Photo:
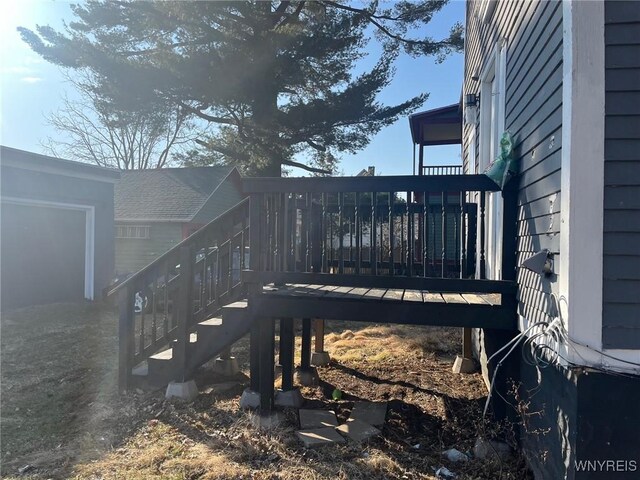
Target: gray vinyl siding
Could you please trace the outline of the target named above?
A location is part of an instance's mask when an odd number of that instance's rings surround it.
[[[467,24],[465,54],[465,93],[480,93],[480,81],[472,78],[479,76],[494,54],[495,45],[499,38],[506,39],[505,127],[514,137],[516,155],[520,163],[517,256],[517,265],[534,253],[546,248],[555,254],[555,269],[557,273],[561,261],[559,241],[562,131],[562,6],[560,2],[497,1],[494,11],[486,23],[477,17],[478,2],[471,0],[467,4]],[[519,285],[519,314],[530,321],[549,319],[551,293],[558,290],[558,276],[545,278],[518,267],[517,278]],[[463,135],[463,157],[466,171],[473,160],[479,169],[479,144],[483,126],[478,123],[476,134],[476,159],[469,159],[469,142],[471,126],[465,124]]]
[[[603,276],[603,348],[635,349],[640,348],[640,3],[633,1],[607,1],[605,3],[605,128]]]
[[[206,224],[239,203],[244,197],[240,187],[233,179],[232,174],[225,179],[216,189],[194,218],[192,222]],[[237,179],[239,183],[239,175]]]
[[[116,238],[115,242],[116,260],[116,272],[121,275],[127,273],[134,273],[147,265],[174,246],[182,240],[182,223],[153,223],[135,222],[135,225],[145,225],[150,226],[149,239],[128,239]],[[115,225],[126,225],[122,221]]]
[[[64,161],[63,175],[2,165],[0,190],[3,196],[39,201],[90,206],[94,207],[95,232],[94,239],[94,299],[98,300],[102,298],[102,290],[112,281],[114,270],[114,244],[113,240],[114,218],[113,183],[109,178],[105,181],[70,176],[66,170],[77,169],[80,175],[87,166]],[[49,239],[44,227],[41,232],[39,249],[45,251],[58,262],[64,263],[65,255],[75,255],[65,244],[58,247],[53,239]],[[10,270],[8,264],[2,267],[3,285],[9,277],[13,283],[26,278],[22,271]],[[26,255],[21,269],[37,271],[48,267],[35,261],[36,254]],[[84,286],[84,267],[80,274],[75,270],[73,274],[60,267],[56,274],[52,274],[47,277],[59,281],[67,275],[81,275],[81,281]],[[19,156],[28,162],[38,155],[28,152],[6,150],[7,159],[11,156]],[[76,246],[79,239],[74,236],[82,237],[84,243],[84,230],[69,230],[67,242]],[[43,295],[43,298],[33,303],[45,303],[51,301],[67,301],[71,299],[61,295],[56,299],[55,295]],[[10,233],[8,229],[16,229],[26,226],[29,219],[25,218],[24,224],[11,225],[4,218],[3,236]],[[53,170],[58,164],[56,160],[43,157]],[[29,250],[32,239],[22,243],[21,248]],[[2,257],[7,258],[18,253],[5,250]],[[10,295],[8,291],[3,303],[9,304]],[[29,290],[33,285],[24,285],[24,289]],[[82,287],[80,298],[83,298],[84,287]],[[68,281],[73,282],[79,281],[75,278]],[[51,219],[55,213],[51,211]],[[16,289],[22,287],[14,285]]]

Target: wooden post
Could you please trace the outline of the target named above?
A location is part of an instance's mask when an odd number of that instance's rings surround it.
[[[323,319],[314,319],[315,341],[315,352],[319,352],[319,353],[324,351],[324,333],[325,327]]]
[[[465,359],[473,359],[472,338],[472,329],[465,327],[463,328],[462,349],[462,357]]]
[[[261,216],[263,207],[263,198],[260,194],[255,194],[250,196],[249,213],[249,268],[254,271],[259,271],[264,263],[262,235],[262,220]],[[250,333],[250,391],[258,392],[260,385],[260,340],[261,336],[259,320],[254,318]],[[261,294],[262,284],[255,283],[248,286],[248,292],[249,310],[251,310],[253,299]]]
[[[254,319],[250,332],[250,390],[255,392],[259,391],[260,367],[259,343],[260,337],[260,326],[258,321]]]
[[[302,321],[302,335],[301,358],[301,370],[310,370],[311,344],[311,318],[303,318]]]
[[[118,377],[119,389],[121,393],[125,393],[131,387],[132,363],[134,352],[135,319],[134,318],[134,297],[135,293],[132,285],[120,292],[119,297],[119,360]]]
[[[259,361],[260,365],[259,380],[260,404],[260,410],[261,414],[267,414],[271,412],[274,402],[274,324],[274,320],[270,318],[259,318],[257,321],[259,325]]]
[[[280,362],[282,370],[282,391],[288,391],[293,389],[293,382],[295,338],[292,318],[284,318],[280,320]]]
[[[193,297],[192,293],[193,281],[193,256],[191,247],[185,246],[180,249],[180,287],[178,301],[177,339],[173,347],[173,356],[178,366],[178,377],[174,380],[182,382],[186,381],[187,367],[187,350],[189,342],[189,328],[193,314]]]
[[[219,356],[221,360],[229,360],[231,357],[231,346],[224,348],[221,352]]]

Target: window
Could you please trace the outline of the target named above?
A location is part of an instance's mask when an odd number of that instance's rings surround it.
[[[150,226],[130,225],[116,225],[116,238],[121,239],[150,239]]]

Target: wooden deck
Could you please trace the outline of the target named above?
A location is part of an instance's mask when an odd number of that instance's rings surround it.
[[[515,316],[512,308],[503,299],[502,294],[492,293],[454,293],[408,289],[386,288],[375,288],[306,284],[293,284],[278,286],[271,285],[263,286],[261,294],[253,297],[250,302],[252,314],[262,318],[282,318],[283,316],[297,318],[318,318],[370,322],[463,327],[477,327],[503,329],[514,329]]]

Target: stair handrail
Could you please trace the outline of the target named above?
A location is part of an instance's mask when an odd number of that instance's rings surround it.
[[[227,218],[233,215],[236,211],[244,206],[248,206],[249,201],[249,197],[245,197],[241,201],[218,216],[184,239],[163,254],[158,257],[144,267],[117,284],[107,287],[106,296],[109,297],[133,283],[138,279],[151,271],[169,257],[173,255],[178,254],[181,248],[194,242],[204,235],[214,225],[223,221]]]
[[[245,297],[245,289],[240,273],[246,264],[245,259],[248,252],[249,218],[249,198],[246,197],[128,278],[108,290],[107,296],[118,294],[120,311],[119,320],[119,387],[122,392],[132,387],[133,369],[163,348],[167,348],[173,342],[173,353],[186,370],[190,336],[197,323],[217,314],[223,306]]]

